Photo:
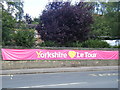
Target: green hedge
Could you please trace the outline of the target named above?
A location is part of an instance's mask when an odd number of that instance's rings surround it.
[[[94,40],[90,39],[88,40],[87,40],[83,42],[77,42],[79,41],[73,42],[68,42],[61,46],[60,46],[56,43],[50,41],[44,42],[40,44],[39,45],[39,46],[44,47],[75,47],[88,48],[111,48],[111,47],[107,42],[100,40]]]
[[[45,47],[54,47],[58,46],[58,44],[54,42],[50,41],[46,41],[46,42],[39,43],[38,46]]]
[[[110,46],[107,42],[100,40],[95,40],[89,39],[91,40],[88,40],[82,43],[82,47],[91,48],[110,48]]]

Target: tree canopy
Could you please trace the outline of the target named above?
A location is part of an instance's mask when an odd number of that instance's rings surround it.
[[[93,22],[92,13],[93,8],[91,4],[87,3],[85,3],[81,2],[74,5],[73,5],[69,2],[52,2],[47,5],[45,11],[44,9],[43,13],[40,17],[40,22],[36,29],[37,29],[40,35],[42,40],[47,41],[51,41],[56,42],[60,44],[63,44],[67,42],[73,42],[80,41],[80,42],[85,40],[89,37],[88,36],[90,30],[90,26]]]
[[[15,23],[15,19],[12,17],[10,13],[9,13],[5,10],[2,11],[2,17],[3,15],[2,20],[2,39],[3,45],[11,45],[12,43],[13,36]]]

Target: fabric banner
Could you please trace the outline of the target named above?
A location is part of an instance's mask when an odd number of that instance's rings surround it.
[[[95,50],[55,50],[39,49],[2,49],[2,56],[3,60],[92,60],[94,59],[99,60],[97,59],[106,60],[118,60],[119,56],[118,58],[118,51],[111,51]]]

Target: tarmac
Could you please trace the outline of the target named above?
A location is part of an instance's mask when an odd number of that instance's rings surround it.
[[[29,74],[44,73],[50,73],[65,72],[78,72],[82,71],[80,72],[91,71],[98,71],[113,70],[118,70],[118,66],[93,66],[91,67],[66,67],[52,68],[40,68],[26,69],[16,69],[12,70],[14,69],[10,70],[0,70],[0,75],[7,75],[22,74]]]

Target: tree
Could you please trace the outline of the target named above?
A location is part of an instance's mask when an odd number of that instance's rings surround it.
[[[12,45],[13,39],[14,28],[15,24],[15,20],[11,15],[11,14],[7,12],[7,11],[3,9],[2,12],[2,39],[3,45]]]
[[[111,32],[111,28],[108,24],[108,21],[106,19],[104,15],[93,14],[95,15],[93,15],[94,17],[94,22],[91,26],[90,37],[96,38],[97,37],[106,36],[110,36],[111,34],[110,30]]]
[[[17,22],[16,18],[11,14],[15,13],[11,11],[11,8],[14,6],[15,3],[15,5],[17,9],[16,3],[18,6],[18,3],[16,2],[9,2],[8,1],[9,5],[13,5],[9,7],[10,9],[4,9],[4,5],[2,11],[2,41],[4,46],[16,45],[19,46],[27,47],[31,47],[35,45],[34,32],[34,30],[30,30],[28,29],[24,31],[22,30],[23,27],[21,23],[20,27],[21,29],[15,29],[15,26],[17,26],[16,22]],[[19,20],[21,20],[20,17]],[[24,28],[26,28],[25,26]],[[18,8],[19,10],[19,7]]]
[[[34,18],[32,24],[39,24],[39,18]]]
[[[12,14],[10,15],[15,15],[16,20],[21,21],[21,20],[23,16],[24,11],[23,10],[23,1],[21,0],[17,1],[19,2],[13,1],[12,2],[8,0],[9,1],[3,1],[6,2],[7,7],[8,5],[7,12],[10,13]]]
[[[95,5],[95,9],[97,8],[99,9],[95,10],[97,12],[94,12],[94,24],[92,25],[92,29],[91,33],[93,37],[94,34],[95,38],[97,36],[105,36],[112,37],[110,36],[119,37],[120,33],[119,29],[120,23],[120,21],[118,17],[119,17],[120,13],[119,6],[120,2],[110,2],[106,3],[104,2],[100,2],[98,3],[93,4]]]
[[[94,23],[93,22],[92,15],[92,10],[93,8],[91,4],[81,2],[79,3],[74,4],[76,5],[71,5],[71,3],[69,2],[53,2],[48,4],[40,17],[40,22],[36,29],[37,29],[39,34],[40,34],[42,40],[47,41],[51,41],[56,42],[62,45],[68,42],[74,42],[79,41],[81,42],[87,39],[90,29],[90,24]]]
[[[34,22],[39,22],[39,18],[34,18]]]
[[[120,29],[119,31],[120,23],[120,18],[119,20],[120,12],[120,6],[119,8],[120,2],[108,2],[110,3],[106,3],[106,12],[105,17],[108,22],[108,24],[111,28],[111,29],[110,33],[111,31],[111,36],[117,37],[120,38]]]
[[[28,14],[27,13],[24,17],[27,24],[31,24],[32,23],[32,19],[30,15]]]
[[[24,10],[23,9],[23,2],[15,2],[15,8],[19,11],[15,13],[17,14],[14,15],[16,15],[16,19],[19,21],[21,21],[23,17]]]

